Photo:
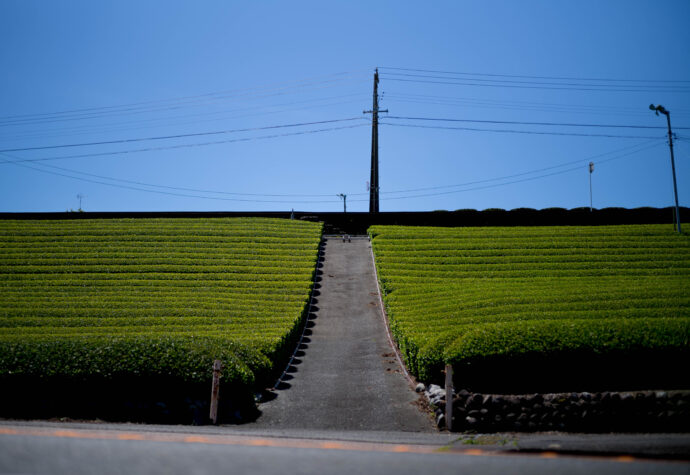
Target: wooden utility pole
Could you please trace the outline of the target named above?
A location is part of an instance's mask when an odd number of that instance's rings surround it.
[[[378,112],[388,112],[388,110],[379,111],[378,104],[378,81],[379,83],[378,71],[376,68],[374,76],[373,99],[373,107],[371,111],[364,111],[364,113],[372,113],[372,133],[371,156],[370,200],[369,213],[379,213],[379,178],[378,155]]]

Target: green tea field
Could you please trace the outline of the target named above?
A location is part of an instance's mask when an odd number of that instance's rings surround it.
[[[167,378],[178,383],[210,383],[214,358],[224,363],[223,382],[249,388],[268,380],[285,354],[291,352],[299,327],[305,317],[316,265],[322,224],[265,218],[150,219],[97,219],[26,221],[0,220],[0,378],[7,383],[17,378],[76,380],[133,377],[163,380]]]
[[[597,374],[598,369],[635,376],[637,363],[652,360],[681,368],[690,351],[690,237],[676,234],[670,225],[635,225],[627,226],[574,227],[448,228],[373,226],[369,231],[392,331],[410,371],[423,381],[439,380],[444,363],[453,365],[460,386],[473,378],[493,390],[501,390],[501,381],[528,379],[544,383],[540,388],[547,388],[550,379],[568,382],[567,370],[587,371],[605,383],[617,374]],[[670,368],[658,368],[659,375]]]

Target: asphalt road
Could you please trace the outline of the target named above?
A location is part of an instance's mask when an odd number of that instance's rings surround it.
[[[370,474],[469,473],[478,474],[501,473],[522,474],[545,473],[580,474],[690,474],[690,465],[686,462],[643,460],[625,457],[560,456],[552,452],[525,455],[452,445],[444,447],[429,443],[413,444],[357,442],[332,439],[303,439],[238,435],[227,429],[186,431],[180,427],[174,428],[128,425],[109,425],[103,428],[83,429],[70,424],[34,424],[14,425],[0,424],[0,474],[36,473],[75,474],[97,473],[102,474],[136,473],[159,474],[207,474],[230,473],[253,474]]]
[[[315,308],[309,324],[305,341],[294,364],[273,399],[261,404],[259,408],[262,414],[253,426],[277,429],[320,429],[431,432],[435,431],[431,416],[417,407],[419,397],[405,377],[389,343],[380,307],[369,240],[365,238],[353,238],[350,243],[338,238],[326,238]]]

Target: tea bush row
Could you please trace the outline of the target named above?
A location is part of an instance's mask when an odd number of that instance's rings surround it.
[[[499,364],[512,358],[528,356],[531,361],[585,353],[597,355],[690,350],[690,295],[687,290],[690,279],[690,240],[687,235],[677,235],[670,226],[654,225],[589,227],[438,228],[375,226],[369,228],[377,269],[392,330],[410,370],[422,380],[437,380],[444,363],[451,363],[459,371],[468,365]]]
[[[223,381],[246,387],[265,383],[293,342],[306,313],[321,237],[322,224],[288,220],[253,218],[122,219],[21,221],[0,220],[0,377],[71,378],[171,377],[176,381],[194,383],[210,380],[213,359],[221,359],[225,366]]]

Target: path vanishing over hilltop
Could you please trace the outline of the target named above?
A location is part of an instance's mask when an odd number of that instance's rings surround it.
[[[430,417],[417,407],[418,396],[405,378],[389,344],[380,306],[369,241],[367,237],[357,237],[346,243],[339,238],[328,237],[324,239],[324,250],[320,270],[320,286],[316,292],[315,303],[303,343],[293,364],[278,390],[274,392],[277,397],[260,405],[261,416],[252,426],[276,429],[314,429],[430,432],[435,430]]]

